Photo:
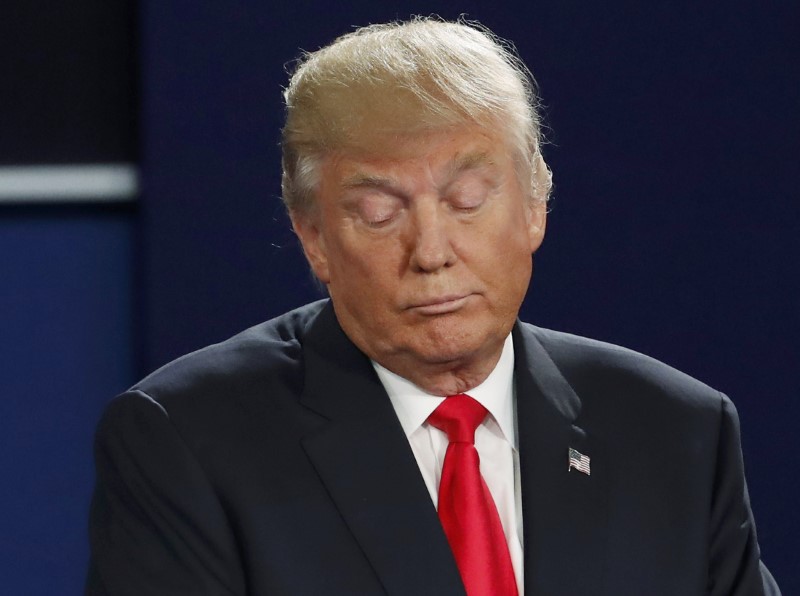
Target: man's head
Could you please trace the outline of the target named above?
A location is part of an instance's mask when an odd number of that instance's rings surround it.
[[[551,176],[540,154],[541,136],[532,79],[520,61],[490,34],[469,25],[422,19],[407,23],[370,26],[340,38],[331,45],[305,57],[286,89],[287,119],[283,134],[283,197],[314,273],[328,288],[338,318],[348,336],[370,357],[433,393],[455,393],[480,383],[494,366],[527,289],[531,271],[531,254],[541,243]]]
[[[547,200],[550,190],[550,174],[541,156],[542,138],[535,85],[529,71],[505,42],[475,25],[420,18],[409,22],[372,25],[340,37],[330,45],[302,57],[285,92],[286,122],[282,136],[283,158],[283,197],[289,212],[303,212],[314,206],[313,191],[318,179],[320,158],[335,150],[359,150],[375,154],[393,150],[391,140],[465,124],[473,124],[499,132],[515,151],[515,160],[524,186],[528,185],[531,198]]]

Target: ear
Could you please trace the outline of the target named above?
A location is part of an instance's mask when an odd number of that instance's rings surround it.
[[[528,229],[531,253],[535,253],[541,245],[545,234],[547,211],[547,202],[535,197],[530,200],[528,207]]]
[[[306,257],[315,275],[326,286],[330,280],[330,274],[327,255],[327,250],[324,237],[321,231],[319,214],[300,214],[295,212],[290,214],[292,226],[299,239]]]

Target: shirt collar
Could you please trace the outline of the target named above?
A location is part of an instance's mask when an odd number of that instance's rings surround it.
[[[505,437],[515,449],[517,445],[514,420],[513,388],[514,353],[512,337],[510,333],[504,343],[501,355],[496,366],[483,382],[466,393],[483,405],[497,422]],[[390,371],[376,362],[371,360],[373,366],[389,397],[405,433],[408,437],[421,426],[434,410],[445,398],[427,393],[406,379]]]

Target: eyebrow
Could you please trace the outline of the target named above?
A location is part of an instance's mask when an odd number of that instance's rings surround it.
[[[370,188],[383,188],[393,186],[393,180],[389,178],[362,173],[357,173],[342,181],[341,185],[345,188],[361,188],[365,187]]]
[[[449,169],[451,179],[462,172],[478,168],[485,165],[493,165],[494,162],[487,151],[475,151],[459,155],[452,161]]]
[[[448,179],[451,180],[461,173],[469,170],[478,168],[485,165],[491,165],[494,163],[487,151],[474,151],[467,153],[458,155],[452,160],[448,166]],[[391,188],[395,186],[395,180],[391,178],[360,172],[358,172],[342,181],[341,186],[348,189],[357,188]]]

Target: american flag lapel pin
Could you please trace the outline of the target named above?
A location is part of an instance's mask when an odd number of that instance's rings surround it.
[[[575,469],[587,475],[590,475],[590,458],[587,456],[570,447],[568,450],[568,471]]]

